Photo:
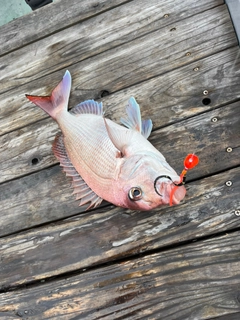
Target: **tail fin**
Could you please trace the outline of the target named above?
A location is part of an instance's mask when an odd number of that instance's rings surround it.
[[[52,92],[51,96],[36,96],[26,95],[27,98],[32,102],[38,106],[51,116],[52,118],[56,120],[57,116],[57,114],[63,110],[67,110],[68,108],[68,102],[70,93],[71,85],[71,76],[69,71],[67,70],[64,75],[63,79],[62,80]]]

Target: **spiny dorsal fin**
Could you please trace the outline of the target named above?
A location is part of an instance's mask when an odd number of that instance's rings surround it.
[[[71,109],[70,113],[77,115],[82,114],[93,114],[97,115],[102,116],[103,114],[102,102],[99,103],[93,100],[87,100],[83,102],[82,102],[76,106],[72,109]]]
[[[136,101],[134,97],[132,97],[128,100],[128,104],[126,108],[127,115],[127,119],[121,118],[121,120],[120,120],[123,125],[130,129],[131,129],[135,130],[139,132],[147,139],[149,136],[152,130],[152,122],[150,119],[141,121],[141,117],[140,108]]]
[[[80,203],[79,206],[81,206],[89,202],[90,202],[90,204],[86,210],[87,210],[93,207],[94,208],[99,205],[100,205],[103,199],[98,196],[86,183],[79,174],[74,167],[71,162],[71,161],[68,156],[64,145],[63,137],[61,134],[57,134],[54,141],[53,146],[53,151],[57,159],[59,160],[60,164],[63,168],[63,170],[66,174],[68,176],[72,178],[72,185],[74,189],[73,194],[76,194],[76,200],[80,199]]]

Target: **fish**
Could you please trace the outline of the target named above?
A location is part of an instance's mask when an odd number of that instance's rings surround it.
[[[185,197],[186,189],[181,183],[181,178],[167,162],[164,156],[148,141],[153,125],[151,119],[142,120],[139,106],[134,97],[130,97],[126,109],[126,117],[120,119],[121,125],[104,116],[102,103],[94,100],[86,100],[68,111],[68,106],[72,80],[70,73],[67,69],[62,79],[49,96],[36,96],[27,94],[26,98],[43,110],[57,122],[61,132],[56,135],[52,148],[53,152],[67,176],[71,177],[72,181],[73,193],[80,202],[79,206],[89,205],[86,210],[99,206],[105,200],[117,206],[134,210],[144,211],[153,209],[163,205],[168,205],[171,197],[171,204],[178,204]]]

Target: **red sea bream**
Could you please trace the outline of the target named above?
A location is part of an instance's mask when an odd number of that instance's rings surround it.
[[[57,135],[53,144],[53,151],[67,176],[71,176],[76,198],[80,200],[80,205],[89,204],[88,208],[95,207],[101,203],[103,199],[121,207],[137,210],[149,210],[165,204],[169,204],[171,191],[180,182],[180,178],[167,162],[162,154],[147,140],[152,130],[152,120],[141,120],[140,108],[135,99],[130,97],[126,110],[126,118],[121,120],[122,126],[104,117],[102,104],[90,99],[83,102],[68,112],[68,103],[71,87],[71,75],[67,70],[62,80],[49,97],[42,97],[26,95],[27,98],[48,113],[58,124],[63,133]],[[172,203],[177,204],[184,198],[186,191],[184,186],[179,186],[172,197]]]

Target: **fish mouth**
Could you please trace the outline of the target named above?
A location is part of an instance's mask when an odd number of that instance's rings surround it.
[[[169,198],[168,203],[171,205],[179,204],[181,200],[183,200],[185,196],[186,192],[186,190],[184,186],[178,186],[180,187],[175,188],[177,187],[171,188],[171,190],[169,194]],[[171,197],[171,193],[172,195],[172,200]],[[173,195],[172,193],[173,191]],[[174,189],[176,190],[173,190]]]
[[[186,191],[185,187],[180,183],[176,183],[172,181],[172,179],[168,176],[160,176],[155,179],[154,184],[154,188],[156,192],[161,198],[162,204],[167,204],[174,205],[179,204],[181,200],[185,197]]]

